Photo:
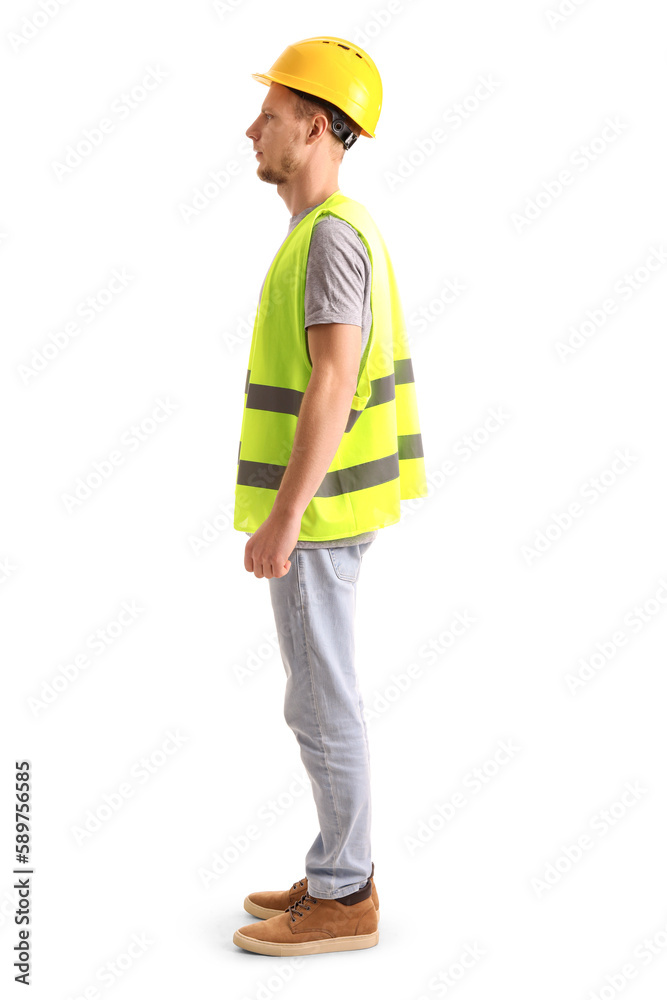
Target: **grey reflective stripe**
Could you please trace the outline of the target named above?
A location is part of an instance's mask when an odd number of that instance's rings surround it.
[[[273,465],[247,460],[240,460],[238,464],[237,482],[239,485],[257,488],[278,489],[285,471],[286,467],[281,465]]]
[[[395,398],[395,377],[393,373],[371,381],[371,393],[364,409],[373,406],[387,402]],[[345,430],[346,432],[350,430],[364,410],[357,410],[351,409]]]
[[[326,473],[314,497],[331,497],[379,485],[399,478],[399,455],[397,451],[392,455],[357,465]],[[258,488],[278,489],[285,471],[285,466],[266,464],[242,459],[238,465],[237,484]]]
[[[331,497],[386,483],[399,477],[399,457],[397,452],[392,455],[357,465],[326,473],[323,480],[315,494],[316,497]]]
[[[418,458],[423,458],[424,456],[421,434],[420,433],[409,435],[398,435],[398,452],[400,460]]]
[[[395,398],[395,377],[392,372],[388,375],[371,381],[371,394],[366,405],[371,406],[377,405],[391,400]]]
[[[281,387],[250,383],[248,390],[246,406],[250,408],[290,414],[298,416],[304,393],[298,390]]]
[[[395,378],[396,384],[401,384],[410,382],[414,382],[414,375],[411,358],[405,358],[407,359],[395,360],[394,362]]]
[[[298,390],[250,382],[250,368],[247,372],[245,392],[247,395],[246,406],[250,408],[290,414],[298,416],[304,393]],[[371,381],[371,393],[365,408],[388,402],[395,398],[395,385],[414,381],[414,377],[411,358],[396,360],[394,364],[394,373]],[[363,411],[351,409],[344,432],[349,432]]]

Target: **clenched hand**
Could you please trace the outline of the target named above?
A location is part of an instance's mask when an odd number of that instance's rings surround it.
[[[247,571],[252,572],[259,578],[281,578],[289,572],[291,561],[288,557],[294,548],[300,531],[301,523],[301,516],[281,514],[277,514],[272,511],[266,519],[247,541],[245,548],[244,564]]]

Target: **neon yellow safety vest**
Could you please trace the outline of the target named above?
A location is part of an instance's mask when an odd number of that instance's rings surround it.
[[[412,364],[402,308],[391,262],[383,238],[364,206],[337,191],[303,218],[283,242],[268,271],[256,313],[248,365],[235,486],[234,529],[249,532],[257,530],[270,513],[291,452],[301,402],[312,372],[305,326],[305,284],[308,253],[314,225],[320,216],[329,213],[353,225],[365,244],[372,267],[370,303],[373,322],[360,364],[360,372],[348,419],[338,450],[302,518],[299,540],[320,541],[344,538],[390,525],[400,521],[400,500],[428,496]]]

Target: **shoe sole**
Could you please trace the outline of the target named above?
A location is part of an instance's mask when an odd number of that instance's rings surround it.
[[[268,919],[274,916],[280,915],[284,910],[263,907],[255,903],[248,897],[246,897],[243,904],[245,911],[254,916],[264,919]],[[376,911],[379,923],[380,915],[379,908]]]
[[[245,950],[260,954],[276,956],[304,955],[331,952],[366,949],[377,945],[379,940],[379,929],[370,934],[348,936],[294,944],[269,942],[249,937],[236,931],[233,937],[233,943]]]

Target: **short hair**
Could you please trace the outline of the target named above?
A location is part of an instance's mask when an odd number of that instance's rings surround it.
[[[315,95],[304,95],[292,88],[288,88],[294,93],[293,109],[295,118],[302,120],[313,116],[318,113],[325,113],[329,126],[329,130],[334,142],[333,148],[340,146],[340,155],[336,158],[341,161],[347,149],[332,129],[333,117],[330,107],[319,101]],[[347,125],[355,134],[360,135],[360,128],[353,122],[335,105],[337,112],[344,120]]]

